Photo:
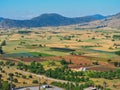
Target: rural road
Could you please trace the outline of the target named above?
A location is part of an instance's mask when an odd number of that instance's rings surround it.
[[[47,76],[35,74],[33,73],[27,72],[20,70],[17,69],[15,70],[26,75],[29,74],[34,75],[32,76],[37,76],[39,78],[45,78],[43,79],[54,81],[63,83],[67,83],[69,81],[55,79],[46,77]],[[26,88],[16,89],[19,90],[27,90],[25,89],[29,88],[31,90],[39,90],[39,87],[37,86],[35,87],[27,87],[27,88],[25,87]],[[57,87],[53,86],[52,88],[47,88],[44,90],[64,90],[64,89]]]
[[[30,90],[28,89],[33,90],[39,90],[39,87],[37,86],[35,87],[30,87],[18,89],[15,90]],[[55,87],[43,89],[42,88],[41,86],[41,90],[65,90],[58,87]]]

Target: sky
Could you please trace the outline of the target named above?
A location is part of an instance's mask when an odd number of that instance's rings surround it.
[[[0,0],[0,17],[8,18],[13,19],[29,19],[40,15],[44,13],[57,13],[67,17],[79,17],[84,16],[97,14],[108,15],[112,15],[120,12],[120,0]]]

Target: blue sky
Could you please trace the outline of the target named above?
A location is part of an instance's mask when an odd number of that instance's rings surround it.
[[[74,17],[90,15],[97,14],[110,15],[115,14],[119,12],[120,12],[120,0],[0,0],[0,17],[4,17],[14,19],[28,19],[33,17],[38,16],[41,14],[46,13],[58,13],[65,16],[70,17]]]

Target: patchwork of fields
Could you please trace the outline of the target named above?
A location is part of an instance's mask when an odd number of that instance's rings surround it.
[[[93,64],[91,63],[95,61],[99,61],[99,63],[107,63],[107,59],[111,59],[111,63],[113,61],[118,61],[118,57],[120,57],[115,54],[115,50],[116,51],[120,50],[120,46],[119,37],[114,37],[117,35],[119,35],[119,30],[112,29],[108,30],[102,29],[85,29],[83,30],[78,28],[80,26],[68,26],[64,27],[46,27],[40,28],[24,29],[20,29],[1,31],[1,33],[0,37],[1,43],[4,39],[6,41],[6,45],[2,47],[4,53],[2,56],[2,57],[9,58],[17,58],[22,59],[26,62],[25,58],[28,61],[32,59],[36,61],[38,60],[42,61],[42,59],[45,60],[50,60],[50,57],[53,57],[56,61],[58,56],[65,57],[65,56],[69,58],[70,59],[74,58],[76,56],[67,56],[70,55],[76,55],[80,56],[72,60],[73,63],[77,62],[81,62],[76,66],[85,65],[83,64],[87,63],[91,64],[86,66],[89,66]],[[85,59],[84,61],[82,58],[81,60],[81,56],[85,56],[84,57]],[[96,58],[95,59],[92,61],[91,60],[92,57]],[[35,60],[34,58],[41,58]],[[63,58],[59,58],[60,61]],[[65,60],[67,60],[66,57]],[[86,61],[85,61],[86,59],[88,60]],[[76,30],[77,27],[78,29]]]
[[[1,30],[0,33],[0,43],[4,43],[2,42],[5,41],[5,45],[2,46],[3,54],[0,55],[0,59],[5,62],[8,61],[17,63],[20,62],[28,64],[34,61],[39,62],[44,66],[45,70],[52,69],[54,69],[58,67],[62,67],[62,64],[59,62],[62,60],[66,60],[64,61],[69,62],[68,68],[72,70],[78,69],[82,67],[86,67],[88,71],[105,71],[116,70],[117,67],[115,66],[114,62],[120,62],[119,60],[120,56],[115,53],[115,52],[120,50],[120,30],[114,29],[86,29],[83,30],[78,28],[79,26],[75,25],[72,26],[52,27],[33,28],[29,29],[19,29]],[[24,82],[21,78],[20,84]],[[5,68],[6,71],[9,71],[9,68]],[[117,81],[116,85],[120,85],[119,81],[118,83]],[[93,80],[97,83],[97,82],[94,78]],[[18,83],[16,85],[19,87]],[[103,81],[102,79],[99,81]],[[37,77],[34,78],[37,79]],[[32,84],[32,82],[29,83]],[[77,27],[78,29],[76,30]],[[111,86],[111,81],[110,84]]]

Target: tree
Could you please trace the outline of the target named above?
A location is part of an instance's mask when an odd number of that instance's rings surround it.
[[[1,86],[0,90],[10,90],[10,85],[7,81],[3,81],[2,84],[2,88]]]
[[[92,63],[95,65],[99,65],[98,61]]]
[[[34,84],[38,84],[38,80],[33,80],[32,83]]]
[[[32,62],[29,67],[29,71],[33,73],[39,74],[43,74],[45,71],[42,64],[36,62]]]
[[[110,59],[108,59],[107,62],[109,63],[113,60]]]
[[[2,74],[0,74],[0,89],[2,86],[1,79],[2,81],[1,77],[2,79]]]
[[[118,62],[114,62],[114,66],[117,67],[119,63]]]
[[[69,63],[67,62],[63,59],[59,62],[63,65],[67,65]]]
[[[30,78],[33,78],[33,76],[31,75],[27,76]]]
[[[0,46],[0,54],[3,54],[2,46]]]
[[[18,79],[16,78],[12,80],[14,81],[12,82],[18,83]]]
[[[3,65],[5,63],[2,61],[0,61],[0,65]]]
[[[6,41],[4,39],[1,44],[1,46],[5,46],[6,45]]]

